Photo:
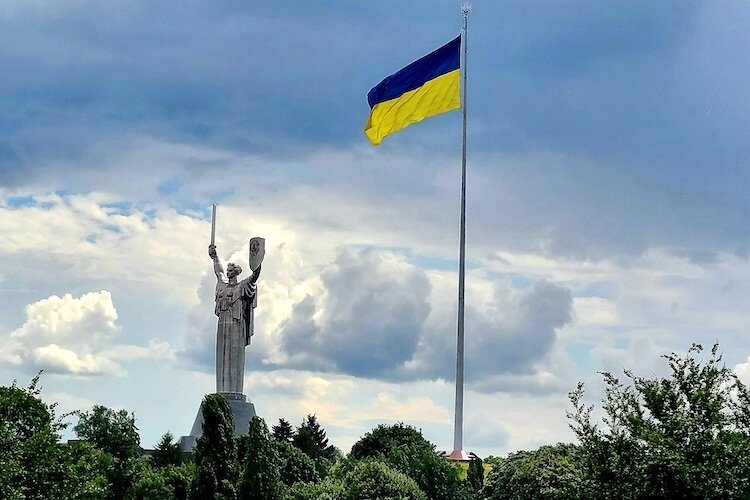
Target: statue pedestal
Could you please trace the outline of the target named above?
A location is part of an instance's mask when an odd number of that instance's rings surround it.
[[[256,415],[254,405],[248,401],[246,396],[242,393],[222,392],[221,394],[226,397],[230,404],[235,427],[235,435],[237,436],[248,433],[250,420]],[[180,446],[182,450],[188,452],[192,451],[195,446],[197,438],[202,434],[202,425],[203,421],[201,404],[189,435],[180,437]]]

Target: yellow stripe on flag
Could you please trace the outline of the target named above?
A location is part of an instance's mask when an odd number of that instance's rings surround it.
[[[425,83],[420,87],[405,93],[393,99],[376,104],[371,110],[365,129],[365,134],[373,145],[378,146],[385,137],[425,118],[456,109],[461,108],[460,97],[460,70],[456,69],[435,78]]]

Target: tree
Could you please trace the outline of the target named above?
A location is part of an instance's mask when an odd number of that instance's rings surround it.
[[[163,435],[150,458],[150,464],[155,468],[161,468],[169,466],[177,466],[183,464],[183,453],[178,442],[175,441],[173,436],[169,431]]]
[[[275,500],[281,498],[282,486],[279,469],[279,460],[274,443],[262,418],[256,416],[251,419],[247,436],[242,436],[245,443],[242,447],[244,451],[241,462],[243,467],[242,476],[240,482],[240,497],[244,499],[259,500]]]
[[[231,499],[236,498],[236,491],[235,487],[238,469],[237,452],[234,434],[234,424],[230,405],[226,397],[220,394],[210,394],[205,396],[201,406],[203,420],[202,427],[202,434],[197,440],[194,455],[194,460],[196,467],[195,481],[193,487],[193,496],[197,498],[216,499]]]
[[[186,500],[189,494],[191,481],[195,472],[195,466],[189,463],[178,466],[170,465],[158,468],[153,470],[149,469],[145,471],[134,485],[134,497],[138,500]]]
[[[294,430],[292,426],[288,421],[283,418],[279,418],[279,424],[272,427],[272,433],[274,438],[281,441],[291,442],[295,435]]]
[[[465,482],[460,479],[458,468],[437,455],[434,445],[425,439],[420,432],[410,426],[401,423],[391,426],[381,425],[369,432],[353,445],[349,458],[357,460],[371,458],[380,460],[397,470],[411,477],[428,497],[433,500],[464,498],[468,495]]]
[[[47,405],[40,398],[40,390],[37,386],[39,379],[38,374],[25,389],[19,388],[14,381],[10,387],[0,387],[0,497],[10,499],[33,499],[102,497],[107,483],[101,471],[101,463],[90,445],[78,443],[69,446],[59,442],[59,432],[67,426],[55,416],[54,405]]]
[[[496,460],[485,485],[480,494],[482,500],[519,500],[524,499],[561,500],[581,498],[581,472],[578,466],[578,447],[570,444],[559,444],[555,446],[543,446],[536,450],[513,453],[504,459]]]
[[[314,483],[297,483],[285,492],[284,500],[343,500],[346,489],[343,480],[329,476],[322,481]]]
[[[484,486],[484,468],[482,459],[474,454],[467,470],[467,482],[471,490],[476,493]]]
[[[316,469],[315,463],[312,459],[290,443],[277,440],[274,442],[279,460],[279,470],[282,482],[287,485],[291,486],[299,482],[312,483],[319,481],[319,475]]]
[[[342,500],[362,500],[366,499],[389,500],[427,500],[427,497],[412,478],[390,467],[385,463],[375,460],[365,460],[357,463],[351,472],[346,475],[344,482],[346,489]]]
[[[103,453],[103,461],[106,465],[106,475],[109,482],[109,498],[123,499],[132,497],[131,489],[139,472],[143,467],[139,460],[141,452],[140,441],[134,415],[129,413],[125,410],[115,410],[99,405],[95,405],[90,412],[77,412],[79,419],[78,423],[74,426],[74,431],[79,438],[87,441],[96,449]]]
[[[319,423],[315,414],[308,414],[296,431],[298,435],[302,430],[306,435],[309,430],[309,437],[312,441],[314,445],[314,451],[311,450],[310,457],[314,459],[321,457],[332,462],[335,460],[337,452],[335,448],[329,442],[325,431]],[[309,446],[305,441],[309,438],[306,436],[300,442],[305,442],[304,447],[309,448]],[[305,452],[304,448],[302,451]]]
[[[303,453],[312,459],[315,465],[317,472],[320,477],[325,477],[336,459],[338,451],[333,447],[327,447],[327,445],[321,445],[320,435],[319,430],[316,438],[316,428],[307,425],[307,421],[303,421],[294,436],[292,441],[293,445]],[[325,455],[330,455],[333,459],[328,459]],[[322,435],[325,436],[325,430]]]
[[[569,414],[571,426],[581,443],[581,465],[584,477],[584,487],[591,497],[608,499],[663,498],[750,498],[750,439],[746,418],[750,413],[748,390],[724,364],[715,344],[706,361],[701,361],[702,346],[694,344],[683,358],[673,353],[664,357],[672,373],[667,378],[645,378],[624,372],[630,383],[625,385],[610,373],[603,373],[606,388],[603,406],[605,427],[601,430],[591,417],[593,407],[583,404],[584,391],[581,383],[569,396],[575,410]]]
[[[294,436],[293,441],[294,446],[298,448],[302,452],[314,460],[320,457],[313,435],[312,430],[307,427],[300,426]]]

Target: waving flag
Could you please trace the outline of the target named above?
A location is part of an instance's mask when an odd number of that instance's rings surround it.
[[[371,110],[365,129],[365,134],[374,146],[379,145],[385,137],[425,118],[456,109],[461,108],[460,89],[460,60],[461,38],[460,36],[433,52],[415,61],[382,81],[370,90],[367,97]]]

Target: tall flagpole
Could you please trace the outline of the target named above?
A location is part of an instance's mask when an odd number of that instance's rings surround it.
[[[464,385],[464,324],[465,270],[465,220],[466,198],[467,130],[467,51],[468,27],[468,15],[472,8],[468,3],[462,5],[463,23],[462,36],[463,58],[461,66],[462,74],[462,159],[461,182],[460,233],[459,264],[457,345],[456,360],[455,396],[454,439],[453,451],[448,458],[459,460],[466,460],[470,457],[463,451],[463,407]]]

